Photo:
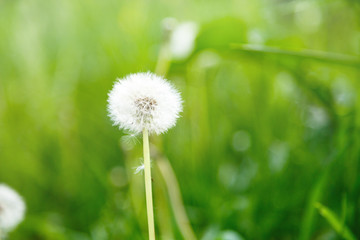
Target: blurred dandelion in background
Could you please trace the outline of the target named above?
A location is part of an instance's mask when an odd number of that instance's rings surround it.
[[[172,57],[176,60],[181,60],[187,58],[192,52],[194,48],[195,44],[195,40],[199,29],[198,25],[194,22],[183,22],[176,25],[170,38],[170,48],[172,55]]]
[[[26,210],[25,204],[21,196],[14,190],[8,186],[4,184],[0,184],[0,239],[6,236],[6,234],[16,228],[19,223],[23,221],[25,213],[25,208]]]

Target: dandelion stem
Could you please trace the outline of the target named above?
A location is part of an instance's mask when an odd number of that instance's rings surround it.
[[[170,59],[171,53],[170,53],[168,40],[163,43],[161,48],[156,66],[156,68],[155,72],[160,75],[162,76],[166,75],[169,69],[171,61]]]
[[[149,140],[148,131],[145,127],[143,130],[143,143],[144,165],[144,174],[145,180],[146,200],[147,212],[148,222],[149,240],[155,240],[155,236],[154,217],[153,208],[152,187],[151,172],[150,157]]]

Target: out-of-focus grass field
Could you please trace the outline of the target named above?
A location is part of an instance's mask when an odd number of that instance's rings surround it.
[[[98,240],[147,239],[147,229],[143,180],[143,174],[134,174],[134,168],[140,164],[142,138],[132,139],[112,125],[106,113],[107,94],[116,78],[138,71],[155,71],[164,37],[162,22],[167,17],[196,22],[199,29],[192,54],[182,59],[170,61],[167,77],[181,90],[184,101],[184,111],[177,125],[166,134],[152,141],[170,161],[178,180],[187,214],[197,238],[202,240],[301,239],[356,239],[360,237],[360,62],[360,2],[355,0],[298,0],[294,1],[276,0],[201,0],[170,1],[128,0],[124,1],[78,0],[44,1],[36,0],[0,0],[0,180],[16,189],[24,198],[28,207],[26,219],[9,237],[13,240]],[[163,178],[157,169],[154,156],[153,177],[157,233],[159,240],[183,239]]]

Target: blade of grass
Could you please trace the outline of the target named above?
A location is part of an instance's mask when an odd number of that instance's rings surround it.
[[[341,219],[342,230],[343,232],[344,225],[345,227],[347,208],[347,196],[348,195],[344,194],[342,200],[342,208],[341,217],[340,221]]]
[[[348,228],[345,224],[342,223],[342,222],[335,213],[325,206],[318,202],[318,203],[315,204],[315,206],[318,210],[321,216],[323,216],[337,233],[345,239],[348,240],[356,240],[356,238]]]
[[[231,44],[230,47],[234,50],[246,53],[268,54],[272,55],[287,56],[294,58],[301,59],[313,60],[322,62],[342,65],[354,67],[360,67],[360,56],[355,56],[340,54],[321,51],[306,49],[301,49],[297,51],[286,50],[278,48],[257,45],[247,44]]]
[[[316,211],[313,206],[321,198],[324,186],[326,182],[328,175],[328,170],[326,170],[319,178],[317,182],[313,188],[309,198],[305,213],[302,224],[300,236],[300,240],[309,240],[311,235],[314,223],[314,217],[316,213]]]
[[[168,159],[164,157],[159,157],[157,160],[157,164],[166,185],[170,200],[173,210],[176,222],[179,227],[181,233],[185,239],[190,240],[197,240],[196,236],[192,228],[185,209],[179,185],[174,171],[172,168]]]

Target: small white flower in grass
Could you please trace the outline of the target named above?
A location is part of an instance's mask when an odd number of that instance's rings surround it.
[[[25,204],[22,198],[16,191],[4,184],[0,184],[0,232],[4,234],[12,230],[23,220],[25,212]]]
[[[108,109],[109,115],[115,125],[117,125],[122,129],[130,131],[136,134],[140,133],[146,128],[150,134],[159,134],[163,133],[175,125],[180,112],[182,111],[182,102],[180,94],[173,86],[173,85],[163,78],[154,74],[147,72],[149,73],[141,73],[131,74],[122,79],[117,80],[109,94],[108,103]]]

